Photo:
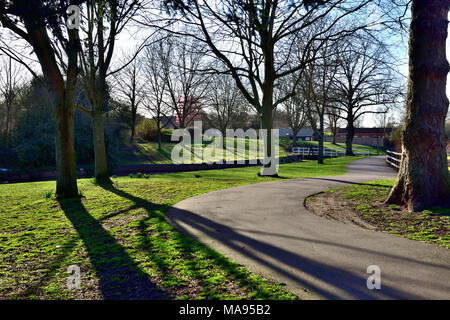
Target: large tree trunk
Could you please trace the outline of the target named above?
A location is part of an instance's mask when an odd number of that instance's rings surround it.
[[[56,196],[59,198],[74,198],[79,197],[77,185],[75,145],[74,140],[74,106],[77,76],[78,76],[77,59],[77,47],[76,43],[77,35],[75,30],[68,30],[69,40],[67,54],[67,62],[66,79],[64,80],[63,75],[59,69],[55,57],[54,52],[47,33],[45,27],[36,28],[34,24],[28,20],[24,20],[25,25],[30,37],[33,48],[38,58],[44,75],[54,99],[55,111],[55,142],[56,164],[57,181],[56,182]]]
[[[60,198],[75,198],[79,196],[77,186],[76,167],[74,141],[74,127],[73,106],[70,102],[61,98],[57,100],[55,108],[56,128],[55,126],[56,136],[55,144],[56,148],[56,166],[57,178],[56,195]]]
[[[446,155],[445,119],[448,109],[448,100],[446,96],[446,79],[449,69],[449,65],[446,59],[447,17],[450,5],[448,0],[425,1],[413,0],[412,5],[412,16],[410,32],[409,67],[409,77],[405,123],[403,128],[402,157],[398,179],[386,202],[406,205],[410,211],[419,211],[431,206],[450,206],[450,180]]]
[[[264,157],[264,165],[261,171],[261,175],[268,176],[278,176],[277,172],[276,161],[271,161],[275,159],[274,148],[277,147],[272,144],[273,113],[273,94],[275,77],[274,62],[274,49],[271,37],[263,32],[261,41],[264,54],[264,73],[263,94],[262,105],[261,122],[262,128],[266,130],[266,139],[264,147],[265,152]]]
[[[97,110],[97,112],[94,112],[92,116],[93,132],[94,151],[95,159],[95,178],[97,183],[101,184],[110,183],[111,181],[109,177],[107,165],[107,160],[105,143],[104,130],[104,126],[103,121],[102,112]]]
[[[353,119],[349,119],[351,120],[348,120],[347,130],[346,137],[346,153],[344,153],[348,156],[354,156],[354,154],[352,148],[353,141],[355,129],[354,130]]]

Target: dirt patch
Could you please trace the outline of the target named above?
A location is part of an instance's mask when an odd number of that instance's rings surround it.
[[[309,197],[304,205],[316,215],[339,221],[343,223],[351,223],[367,229],[385,232],[424,242],[437,244],[445,247],[450,248],[450,208],[433,208],[419,212],[409,212],[404,208],[393,205],[386,205],[383,202],[390,189],[390,186],[382,185],[371,185],[364,184],[355,186],[348,186],[337,188]]]
[[[335,193],[320,193],[311,197],[309,201],[307,201],[306,206],[309,210],[315,213],[316,215],[339,221],[344,223],[348,223],[355,224],[362,227],[373,230],[377,230],[376,226],[375,226],[363,220],[355,209],[353,204],[346,201],[342,201],[341,194],[337,192]]]

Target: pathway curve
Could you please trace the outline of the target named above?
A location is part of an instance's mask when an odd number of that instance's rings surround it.
[[[196,238],[201,242],[250,269],[278,283],[285,284],[289,290],[304,299],[450,299],[450,250],[438,246],[366,229],[317,216],[306,209],[303,204],[306,197],[324,190],[345,184],[395,177],[395,172],[384,165],[385,157],[373,157],[355,161],[349,165],[346,175],[327,177],[287,180],[247,185],[211,192],[184,200],[173,206],[167,213],[168,220],[178,229]],[[369,290],[366,285],[368,265],[378,265],[381,270],[381,290]]]

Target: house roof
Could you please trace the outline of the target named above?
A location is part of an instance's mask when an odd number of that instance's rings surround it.
[[[297,133],[297,137],[312,137],[314,134],[314,132],[312,128],[303,128]],[[293,129],[287,128],[280,128],[279,131],[279,137],[288,136],[286,135],[291,136],[293,135],[292,130]]]

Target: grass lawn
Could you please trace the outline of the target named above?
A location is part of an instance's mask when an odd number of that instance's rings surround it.
[[[119,156],[120,163],[125,165],[136,164],[167,163],[172,163],[171,156],[172,150],[178,143],[161,143],[161,149],[158,149],[158,142],[151,142],[140,139],[137,139],[134,145],[128,145],[127,149],[122,151]],[[258,155],[257,148],[253,149],[249,148],[249,139],[233,138],[235,139],[225,139],[226,148],[229,152],[228,158],[225,153],[222,157],[218,155],[213,159],[225,159],[232,160],[253,159],[258,159],[263,157]],[[198,144],[192,144],[191,155],[191,159],[194,160],[196,156],[193,148],[206,148],[208,144],[207,142],[202,145]],[[279,154],[280,158],[286,155],[286,145],[280,142]],[[239,143],[245,146],[245,153],[236,150]],[[263,143],[260,140],[256,142],[258,146]]]
[[[331,189],[307,199],[307,207],[313,211],[321,215],[325,215],[331,218],[347,222],[351,219],[351,222],[370,229],[386,232],[411,239],[440,245],[445,247],[450,248],[450,208],[432,208],[419,213],[412,213],[395,205],[387,205],[383,204],[395,182],[395,178],[388,180],[379,180],[365,183],[346,186]],[[346,212],[347,218],[342,212]],[[352,216],[349,220],[349,212]]]
[[[354,149],[359,149],[368,150],[370,151],[370,155],[377,155],[377,148],[375,147],[356,144],[353,144],[352,147]],[[338,143],[334,144],[331,142],[324,142],[324,148],[337,149],[342,149],[345,151],[346,146],[345,143]],[[310,146],[317,147],[318,145],[318,141],[300,141],[302,142],[297,142],[298,146],[302,147],[306,147]],[[379,155],[386,155],[386,151],[385,151],[380,148],[379,151]]]
[[[293,299],[297,298],[281,287],[268,281],[175,230],[165,221],[164,214],[171,205],[183,199],[206,192],[240,185],[275,180],[271,178],[257,176],[258,167],[155,175],[147,179],[121,177],[114,179],[114,184],[108,187],[96,185],[89,179],[79,180],[79,188],[83,198],[58,201],[52,195],[55,189],[55,182],[42,182],[0,185],[0,298],[5,299],[225,299]],[[326,159],[324,165],[318,165],[316,161],[307,161],[280,165],[279,173],[284,178],[296,178],[344,174],[347,164],[359,157],[343,157],[335,159]],[[81,289],[68,291],[67,286],[68,275],[67,268],[72,265],[80,266],[81,273]]]

